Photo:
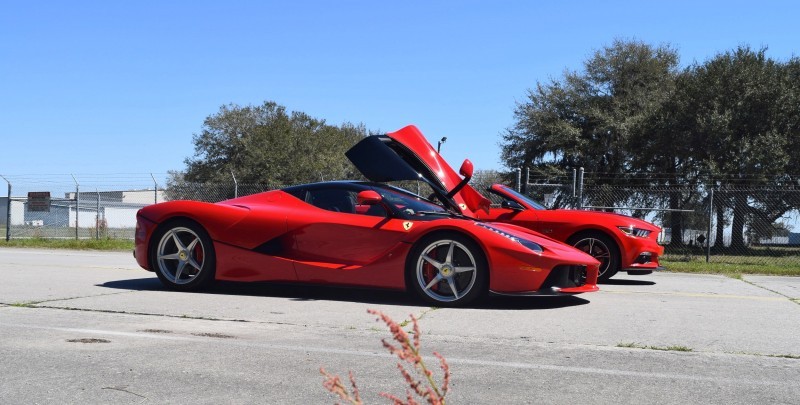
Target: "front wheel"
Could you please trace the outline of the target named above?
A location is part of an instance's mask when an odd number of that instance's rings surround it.
[[[620,254],[616,244],[612,239],[604,234],[597,232],[584,232],[573,236],[566,242],[579,250],[580,250],[592,256],[600,262],[598,280],[602,281],[606,281],[618,272],[620,265]]]
[[[181,291],[194,291],[209,285],[214,278],[216,260],[213,244],[207,232],[198,224],[192,221],[184,220],[179,220],[167,224],[153,235],[153,239],[157,244],[152,245],[150,260],[160,281],[168,288]]]
[[[484,254],[477,244],[465,236],[455,233],[441,233],[427,236],[418,241],[410,253],[406,264],[407,285],[411,285],[416,293],[425,300],[439,306],[455,306],[464,305],[482,296],[486,292],[488,281],[488,267]]]

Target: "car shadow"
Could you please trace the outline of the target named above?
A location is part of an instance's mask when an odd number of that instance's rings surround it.
[[[353,302],[381,305],[390,305],[416,307],[428,307],[429,305],[411,294],[402,291],[319,285],[275,283],[269,282],[241,282],[219,281],[201,293],[217,295],[252,296],[286,298],[293,301],[330,301]],[[539,296],[529,297],[489,296],[464,308],[491,310],[535,310],[559,308],[589,304],[588,300],[574,296]],[[111,281],[96,285],[100,287],[140,291],[168,291],[156,277]]]
[[[648,280],[619,279],[612,279],[607,280],[598,282],[598,284],[615,285],[629,285],[634,286],[655,285],[656,282]]]
[[[492,296],[485,298],[477,304],[469,307],[479,309],[502,310],[541,310],[563,308],[588,304],[591,301],[574,295],[564,295],[562,296],[532,296],[528,297],[522,296],[517,297],[509,296]]]

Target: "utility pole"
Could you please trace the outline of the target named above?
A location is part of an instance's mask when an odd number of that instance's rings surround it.
[[[9,180],[5,176],[0,175],[7,183],[8,185],[7,211],[6,222],[6,242],[10,241],[11,217],[11,200],[12,186]]]

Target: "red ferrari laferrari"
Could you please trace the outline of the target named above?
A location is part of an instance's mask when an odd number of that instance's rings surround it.
[[[511,295],[570,294],[597,291],[598,261],[581,251],[516,225],[484,222],[465,216],[453,194],[432,183],[433,199],[426,199],[402,189],[375,182],[339,181],[295,186],[233,199],[213,204],[194,201],[173,201],[147,206],[137,213],[135,258],[141,267],[155,272],[164,285],[175,290],[197,290],[216,280],[253,281],[281,281],[412,290],[425,300],[440,306],[464,305],[489,292]],[[352,148],[347,154],[367,176],[378,181],[424,179],[429,169],[410,166],[404,158],[409,152],[403,145],[387,143],[385,136],[370,136]],[[461,188],[465,187],[473,172],[467,160],[462,168]]]
[[[398,131],[375,138],[392,148],[396,149],[406,162],[423,176],[426,182],[442,189],[451,190],[446,194],[455,200],[465,215],[493,223],[504,223],[517,225],[540,233],[573,246],[593,256],[600,262],[599,280],[607,280],[619,271],[624,271],[630,274],[648,274],[660,268],[658,260],[665,250],[656,242],[661,228],[642,220],[613,213],[577,210],[549,210],[527,197],[504,185],[494,184],[489,191],[503,198],[502,207],[491,207],[490,201],[463,181],[428,142],[416,127],[408,126]],[[375,181],[387,180],[373,174],[358,161],[352,161],[367,177]]]

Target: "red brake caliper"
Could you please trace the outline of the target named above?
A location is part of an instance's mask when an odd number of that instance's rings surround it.
[[[425,261],[423,265],[424,280],[428,283],[436,277],[438,271],[433,265],[426,261]],[[438,291],[438,283],[431,287],[432,290]],[[436,257],[435,253],[437,249],[435,249],[429,253],[434,253],[433,257]]]
[[[203,250],[200,244],[199,243],[195,246],[194,251],[194,255],[196,259],[197,264],[201,266],[202,266],[204,254]]]

